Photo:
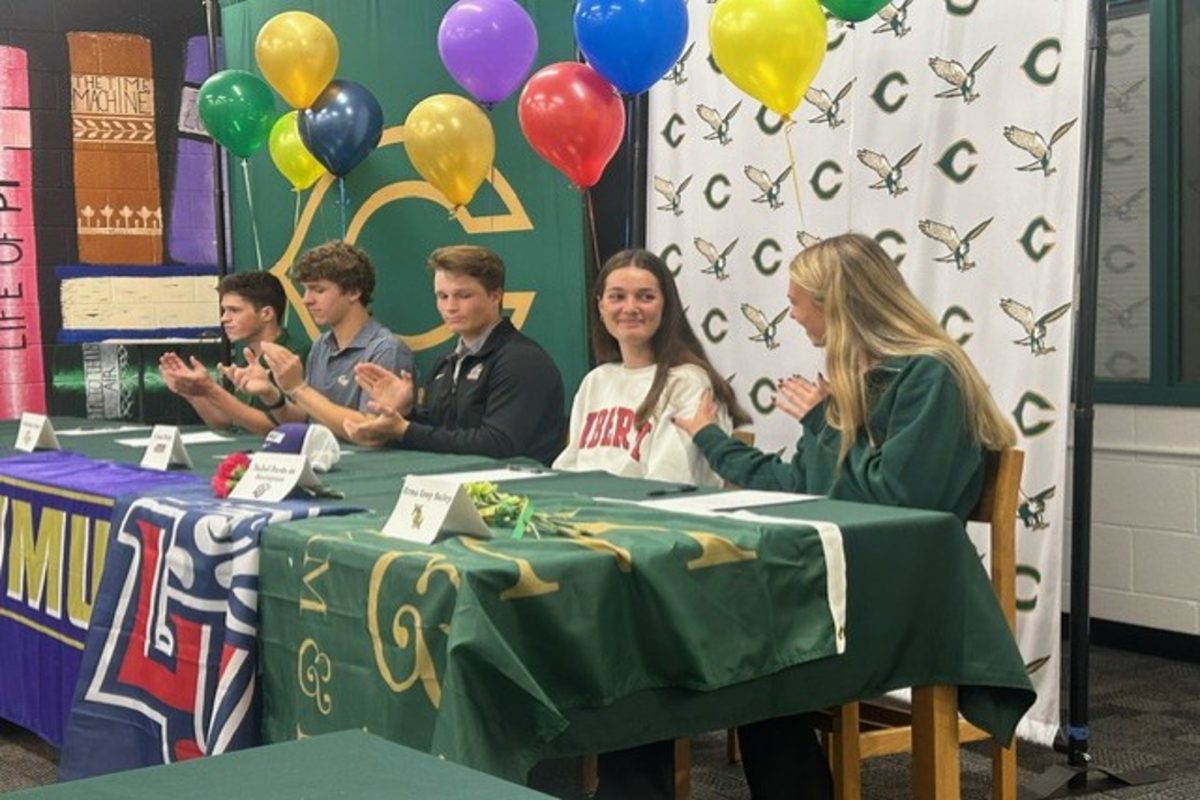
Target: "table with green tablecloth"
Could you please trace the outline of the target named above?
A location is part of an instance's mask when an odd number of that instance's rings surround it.
[[[208,800],[215,797],[290,800],[299,797],[348,797],[357,800],[479,800],[549,800],[546,796],[358,731],[347,731],[199,760],[139,770],[12,793],[5,797],[22,800]]]
[[[979,559],[957,519],[951,515],[823,500],[756,509],[775,520],[742,520],[673,514],[604,499],[639,499],[662,485],[588,473],[506,483],[501,488],[528,496],[539,510],[574,522],[579,535],[485,541],[460,537],[429,546],[380,536],[384,515],[292,522],[267,528],[262,539],[260,605],[265,701],[264,735],[270,742],[354,726],[515,781],[542,758],[594,752],[707,731],[787,713],[823,708],[905,686],[957,684],[960,711],[971,721],[1006,741],[1035,695]],[[846,589],[844,630],[830,622],[823,543],[816,527],[797,520],[835,523],[843,545]],[[835,655],[837,638],[845,634],[845,652]]]

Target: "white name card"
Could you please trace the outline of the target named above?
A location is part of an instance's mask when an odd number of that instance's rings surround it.
[[[149,443],[140,463],[142,468],[166,471],[175,465],[191,469],[193,464],[187,452],[178,427],[167,425],[156,425],[152,430]]]
[[[299,454],[260,452],[252,455],[250,466],[229,495],[230,499],[258,500],[278,502],[283,500],[297,487],[313,491],[318,491],[322,487],[306,456]]]
[[[22,415],[14,446],[16,450],[31,453],[38,449],[61,450],[60,446],[52,425],[45,415],[26,412]]]
[[[445,535],[465,534],[481,538],[491,538],[491,532],[472,503],[465,487],[461,482],[430,476],[411,475],[406,478],[396,505],[382,531],[386,535],[426,544],[431,543]]]

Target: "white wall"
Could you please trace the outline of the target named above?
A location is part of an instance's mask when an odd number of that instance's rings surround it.
[[[1137,406],[1098,406],[1095,424],[1093,501],[1092,506],[1091,615],[1095,618],[1194,635],[1200,634],[1200,410]],[[1063,608],[1069,611],[1070,519],[1064,529]],[[1070,477],[1063,501],[1068,519],[1071,512]]]

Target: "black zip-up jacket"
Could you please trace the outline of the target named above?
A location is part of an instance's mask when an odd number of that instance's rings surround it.
[[[565,423],[563,382],[551,357],[535,342],[521,333],[505,318],[492,331],[479,353],[463,356],[456,383],[454,379],[456,356],[453,350],[438,360],[424,386],[424,402],[415,408],[400,446],[407,449],[463,454],[475,454],[498,458],[527,456],[549,465],[561,450]]]

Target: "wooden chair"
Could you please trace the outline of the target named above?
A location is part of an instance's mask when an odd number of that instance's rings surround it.
[[[957,716],[956,687],[919,687],[914,690],[912,711],[871,702],[848,703],[831,711],[832,725],[827,740],[837,800],[859,800],[861,793],[860,760],[868,757],[912,751],[912,717],[921,713],[946,714],[949,704],[949,720],[957,719],[958,741],[967,742],[989,739],[990,735]],[[971,521],[990,523],[991,528],[991,578],[1001,607],[1011,629],[1015,629],[1016,522],[1024,452],[1013,448],[986,453],[984,488],[979,503],[970,516]],[[1009,746],[993,741],[993,800],[1015,800],[1017,785],[1015,738]],[[914,753],[914,771],[936,769],[932,753]],[[938,780],[952,783],[946,796],[957,797],[959,776],[956,769],[947,769]]]

